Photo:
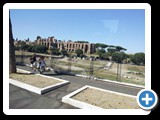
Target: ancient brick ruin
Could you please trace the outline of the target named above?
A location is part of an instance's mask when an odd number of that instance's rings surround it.
[[[58,40],[53,37],[48,37],[47,39],[45,38],[41,38],[40,36],[36,38],[38,39],[33,42],[32,42],[28,40],[30,39],[24,40],[26,44],[31,45],[44,45],[48,47],[48,49],[52,48],[55,47],[53,48],[57,48],[61,51],[63,49],[64,49],[70,52],[73,51],[73,52],[78,49],[82,49],[83,51],[83,53],[91,54],[96,52],[95,45],[91,43],[87,43],[83,42],[85,43],[75,42],[70,40],[68,41],[64,41]],[[15,41],[14,39],[14,45],[16,46],[18,42],[23,41],[21,40],[16,39]]]
[[[43,38],[44,39],[40,38],[39,37],[36,41],[35,39],[35,44],[40,45],[46,45],[48,48],[49,50],[51,47],[55,47],[59,49],[60,49],[60,52],[63,48],[64,49],[68,51],[74,51],[78,49],[82,49],[83,50],[83,54],[84,53],[90,54],[95,53],[95,45],[90,43],[81,43],[70,41],[66,41],[68,42],[58,40],[53,37],[48,37],[47,39]]]

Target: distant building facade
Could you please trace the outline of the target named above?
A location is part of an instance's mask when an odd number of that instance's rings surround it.
[[[44,45],[48,47],[49,50],[52,46],[53,47],[57,48],[61,51],[63,49],[64,49],[70,52],[73,51],[73,52],[78,49],[82,49],[83,50],[83,54],[84,53],[90,54],[95,53],[96,49],[95,50],[95,45],[91,43],[81,43],[70,41],[66,41],[68,42],[58,40],[53,37],[48,37],[47,39],[43,38],[44,39],[40,38],[39,37],[36,41],[35,39],[35,44],[40,45]]]
[[[82,49],[83,51],[83,53],[91,54],[96,52],[95,45],[91,43],[85,43],[75,42],[70,40],[66,42],[67,41],[63,41],[55,39],[52,35],[52,37],[48,37],[47,39],[45,38],[41,38],[40,36],[36,38],[38,39],[33,42],[29,41],[29,39],[25,40],[23,40],[27,43],[25,44],[32,45],[44,45],[48,47],[48,49],[52,48],[55,47],[53,48],[58,48],[60,51],[64,49],[68,51],[69,52],[73,51],[71,52],[73,52],[78,49]],[[14,45],[16,46],[17,43],[23,41],[21,40],[16,39],[15,41],[14,39]]]

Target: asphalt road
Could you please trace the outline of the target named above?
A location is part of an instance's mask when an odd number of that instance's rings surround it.
[[[76,108],[67,104],[61,102],[62,97],[86,85],[88,85],[98,87],[104,89],[118,92],[133,95],[137,95],[137,93],[143,88],[134,87],[126,85],[119,84],[108,82],[99,81],[88,79],[83,78],[69,75],[58,75],[52,71],[48,72],[44,72],[44,75],[51,76],[59,78],[70,81],[70,84],[64,86],[52,91],[47,93],[43,95],[39,95],[28,91],[17,87],[12,85],[9,85],[9,108],[12,109],[76,109]],[[22,69],[26,70],[29,70],[29,67],[25,66],[18,66],[16,67]]]

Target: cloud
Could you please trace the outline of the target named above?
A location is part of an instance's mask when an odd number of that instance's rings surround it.
[[[110,32],[115,33],[117,33],[119,25],[119,20],[102,20],[103,23],[105,28],[108,28]]]

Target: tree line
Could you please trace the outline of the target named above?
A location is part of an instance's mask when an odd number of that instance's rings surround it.
[[[129,55],[124,52],[124,51],[128,50],[127,49],[120,46],[108,45],[100,43],[96,43],[95,45],[96,49],[96,54],[99,56],[95,58],[97,59],[104,60],[109,60],[113,61],[117,63],[124,63],[125,60],[125,63],[132,63],[138,65],[145,65],[145,54],[141,52],[133,55]],[[21,50],[25,51],[38,53],[42,53],[46,54],[49,53],[53,55],[64,55],[68,56],[68,54],[67,50],[64,49],[60,51],[60,50],[55,47],[51,47],[49,51],[48,48],[48,47],[44,45],[29,45],[24,42],[25,41],[21,41],[17,43],[17,46],[15,46],[15,50]],[[78,58],[79,57],[86,57],[83,53],[82,49],[77,49],[75,52]]]

